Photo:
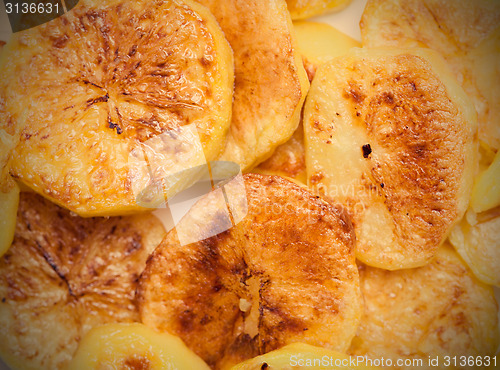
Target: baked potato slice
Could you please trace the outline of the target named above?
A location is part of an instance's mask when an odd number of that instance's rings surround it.
[[[92,327],[107,323],[140,321],[140,316],[136,306],[135,293],[138,278],[144,267],[148,256],[166,234],[159,220],[149,214],[114,218],[82,218],[74,215],[34,193],[21,193],[15,236],[12,245],[0,261],[0,356],[11,368],[26,369],[65,369],[72,357],[80,340]]]
[[[421,266],[429,262],[452,228],[464,214],[467,208],[477,161],[477,124],[475,111],[468,98],[437,54],[423,49],[381,49],[353,49],[346,56],[337,58],[321,66],[314,79],[304,110],[304,122],[308,184],[316,193],[340,202],[348,208],[352,215],[357,237],[356,257],[368,265],[391,270]]]
[[[243,171],[248,171],[270,156],[278,145],[282,144],[290,138],[298,126],[302,107],[309,85],[300,54],[297,49],[292,23],[284,0],[227,0],[223,2],[216,0],[196,0],[200,3],[208,7],[217,19],[234,52],[235,74],[235,83],[232,119],[226,147],[220,159],[239,163]]]
[[[142,322],[158,331],[171,333],[179,337],[213,368],[228,368],[247,359],[298,341],[339,351],[347,349],[357,327],[361,306],[354,255],[354,234],[349,220],[341,207],[331,205],[311,194],[308,190],[280,177],[246,173],[244,176],[248,206],[248,215],[235,226],[215,236],[184,246],[178,242],[175,230],[171,231],[149,259],[140,280],[139,297]],[[216,209],[216,192],[212,192],[193,207],[177,229],[186,221],[194,233],[198,226],[192,220],[205,220],[198,232],[202,235],[206,230],[219,229],[224,220],[225,204]]]
[[[429,365],[429,358],[439,357],[439,365],[432,368],[448,369],[455,367],[446,365],[444,356],[474,356],[493,356],[500,344],[496,303],[492,287],[479,282],[447,242],[428,266],[398,271],[390,271],[360,265],[360,278],[365,307],[360,326],[348,352],[354,356],[367,356],[373,359],[385,358],[393,360],[393,368],[413,369],[419,367],[415,361],[413,366],[397,367],[397,359],[412,359],[421,360],[424,368]]]
[[[148,142],[154,139],[173,138],[160,150],[148,162],[166,161],[177,165],[186,158],[179,151],[188,153],[198,143],[173,140],[174,135],[181,135],[186,127],[191,127],[198,135],[203,161],[216,159],[223,149],[230,122],[233,87],[233,61],[230,47],[215,19],[207,9],[189,0],[140,0],[136,1],[114,0],[82,0],[72,11],[46,24],[15,34],[3,51],[0,66],[0,130],[9,134],[20,132],[20,139],[10,157],[10,173],[21,182],[42,195],[82,216],[107,216],[127,214],[144,210],[136,201],[135,183],[143,180],[142,172],[130,164],[130,157],[137,152],[147,152],[151,147]],[[188,160],[180,166],[199,165]]]

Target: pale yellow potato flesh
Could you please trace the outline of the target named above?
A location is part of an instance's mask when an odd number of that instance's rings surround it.
[[[72,370],[123,369],[176,370],[207,370],[211,369],[178,338],[168,333],[159,333],[141,323],[107,324],[93,328],[84,336],[68,368]]]
[[[111,216],[145,211],[136,200],[135,184],[146,179],[142,173],[138,174],[129,161],[131,154],[147,151],[151,140],[173,135],[188,126],[196,129],[206,160],[215,160],[223,150],[230,122],[233,87],[233,61],[231,49],[214,17],[206,8],[188,0],[173,0],[169,1],[81,0],[72,11],[48,23],[16,34],[4,48],[0,62],[0,131],[12,135],[19,133],[20,139],[10,157],[10,173],[18,180],[54,202],[82,216]],[[183,158],[182,151],[189,153],[192,148],[179,148],[175,142],[155,151],[162,160],[175,164]],[[145,164],[139,170],[148,171]]]
[[[301,110],[309,85],[300,54],[297,49],[292,23],[284,0],[225,0],[222,6],[219,0],[196,0],[200,3],[208,7],[217,19],[234,52],[235,72],[235,84],[232,119],[226,147],[220,159],[238,163],[244,171],[248,171],[269,157],[277,146],[287,141],[293,134],[299,123]]]
[[[476,179],[473,189],[471,200],[471,208],[477,213],[483,212],[494,208],[500,206],[500,150],[494,158],[493,161],[487,169],[479,174],[479,175]]]
[[[500,1],[480,0],[475,1],[459,0],[369,0],[364,11],[360,24],[363,46],[372,47],[388,46],[395,47],[426,47],[436,50],[444,56],[458,81],[462,84],[468,95],[472,98],[479,115],[479,138],[495,149],[500,149],[500,110],[498,103],[500,92],[499,32],[500,16]]]
[[[455,226],[450,235],[449,239],[451,243],[479,280],[487,284],[495,285],[500,287],[500,270],[497,263],[500,259],[500,207],[497,207],[478,214],[471,209],[467,211],[466,215],[457,226]]]
[[[367,356],[374,359],[387,358],[393,361],[393,368],[411,369],[424,368],[451,369],[456,367],[445,365],[445,356],[481,356],[481,360],[494,355],[500,342],[497,313],[498,308],[494,296],[492,287],[479,282],[449,244],[445,244],[439,251],[431,263],[423,267],[398,271],[389,271],[362,265],[360,269],[360,279],[365,305],[364,313],[357,334],[352,343],[348,353],[354,356]],[[422,360],[422,366],[416,363],[412,366],[396,366],[397,359],[407,359]],[[429,366],[428,357],[434,358],[439,355],[439,366]],[[472,368],[466,366],[458,368],[465,369]]]
[[[145,266],[146,260],[165,235],[165,231],[159,220],[149,214],[122,217],[102,218],[81,218],[33,193],[21,193],[14,241],[0,261],[0,358],[13,369],[55,370],[66,369],[81,339],[92,327],[108,323],[140,321],[135,296],[137,280]]]
[[[328,12],[332,12],[339,11],[343,9],[350,4],[352,0],[286,0],[289,12],[293,20],[299,19],[303,19],[323,14]]]
[[[324,23],[305,21],[295,21],[294,26],[297,39],[299,51],[301,52],[309,79],[311,81],[317,68],[323,63],[328,61],[336,57],[344,55],[350,49],[354,47],[360,47],[361,43],[333,27]]]
[[[19,201],[19,194],[20,190],[17,184],[14,183],[10,185],[10,189],[6,192],[0,190],[0,208],[1,212],[0,217],[0,257],[2,257],[8,250],[13,240],[15,231],[17,213]]]
[[[350,366],[350,359],[348,355],[323,348],[309,345],[304,343],[294,343],[246,361],[231,368],[231,370],[258,370],[267,369],[284,370],[307,369],[318,370],[322,369],[341,370],[360,370],[379,369],[379,367],[369,366],[362,364],[358,366]]]
[[[352,49],[350,53],[322,65],[314,78],[304,111],[304,121],[308,185],[316,193],[339,202],[348,208],[353,217],[357,240],[356,258],[370,265],[391,270],[421,266],[429,262],[455,223],[459,221],[467,209],[477,161],[477,124],[475,111],[468,98],[437,54],[423,49]]]

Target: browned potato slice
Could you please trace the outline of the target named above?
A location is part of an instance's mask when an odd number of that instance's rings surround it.
[[[456,77],[474,101],[479,117],[479,138],[496,149],[500,149],[500,110],[497,105],[500,94],[500,65],[498,57],[498,47],[492,47],[492,42],[498,45],[498,41],[493,41],[492,37],[498,39],[499,31],[496,36],[491,35],[500,23],[500,1],[486,0],[468,1],[464,0],[369,0],[360,22],[363,45],[368,47],[391,46],[397,47],[418,46],[428,47],[437,51],[445,57]],[[492,39],[475,54],[470,52],[488,38]],[[490,91],[485,91],[485,85],[489,87]],[[486,58],[485,53],[492,55]]]
[[[163,135],[171,136],[188,126],[196,127],[206,160],[216,159],[223,149],[230,122],[233,85],[233,62],[230,47],[216,21],[207,9],[188,0],[83,0],[71,11],[53,21],[14,35],[2,54],[0,70],[0,131],[9,134],[22,130],[21,139],[11,157],[10,173],[30,188],[82,216],[105,216],[126,214],[143,209],[135,201],[134,182],[142,180],[128,160],[131,153],[146,151],[150,146],[148,142]],[[183,158],[182,149],[189,153],[192,147],[184,148],[174,142],[160,153],[163,161],[178,162]]]
[[[22,193],[20,202],[14,243],[0,261],[0,357],[13,368],[28,369],[64,369],[72,357],[82,336],[94,326],[110,322],[130,322],[139,320],[135,299],[135,291],[138,277],[144,268],[146,259],[153,249],[158,245],[165,233],[161,223],[152,215],[143,215],[124,217],[84,219],[74,215],[33,193]]]
[[[360,326],[349,351],[351,355],[367,356],[374,359],[384,358],[393,360],[393,368],[431,368],[450,369],[454,366],[445,366],[445,356],[493,356],[499,344],[497,308],[492,288],[479,282],[449,245],[445,244],[430,264],[424,267],[393,272],[366,266],[360,267],[360,278],[365,307]],[[396,366],[397,359],[408,359],[423,360],[423,366],[414,361],[413,366]],[[428,357],[434,358],[439,355],[439,367],[429,366]],[[458,368],[472,368],[466,366]]]
[[[177,241],[175,231],[170,232],[150,258],[140,280],[140,308],[142,321],[150,327],[179,336],[190,348],[214,368],[226,368],[247,359],[298,341],[339,351],[346,351],[355,332],[361,311],[357,272],[354,256],[354,235],[351,224],[340,207],[331,205],[282,177],[248,174],[244,175],[248,205],[248,215],[233,228],[205,240],[182,246]],[[188,222],[194,233],[197,227],[192,220],[204,220],[203,229],[219,228],[223,209],[214,208],[214,191],[200,201],[180,223]]]
[[[319,15],[324,13],[329,12],[339,11],[345,8],[352,0],[286,0],[290,14],[293,19],[302,19],[311,17]]]
[[[299,124],[301,110],[309,85],[300,54],[297,50],[293,32],[293,26],[284,0],[226,0],[222,3],[218,0],[196,0],[212,11],[222,28],[234,52],[235,68],[235,85],[232,120],[226,148],[221,159],[235,162],[241,165],[242,170],[248,170],[269,157],[276,147],[289,139]]]
[[[271,157],[255,168],[253,172],[274,175],[285,176],[298,181],[304,184],[306,183],[306,176],[305,157],[303,124],[301,122],[291,138],[286,143],[279,146],[277,148]]]
[[[353,49],[344,57],[337,58],[320,67],[313,81],[304,112],[304,120],[308,185],[320,194],[339,201],[348,207],[353,216],[357,240],[357,257],[367,264],[392,270],[420,266],[428,263],[453,226],[464,214],[468,204],[477,159],[476,118],[475,111],[467,97],[436,53],[420,49]]]

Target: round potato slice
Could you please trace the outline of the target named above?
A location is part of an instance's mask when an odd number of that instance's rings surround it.
[[[131,153],[151,150],[150,139],[157,139],[164,135],[171,137],[187,126],[196,128],[206,161],[216,159],[223,149],[230,121],[233,84],[233,64],[231,50],[217,22],[207,9],[188,0],[143,0],[135,1],[113,0],[82,0],[72,11],[46,24],[14,35],[2,54],[0,76],[0,121],[5,132],[21,130],[20,141],[12,154],[10,171],[12,175],[37,192],[82,216],[101,216],[120,215],[140,210],[134,192],[134,182],[139,176],[129,163]],[[184,157],[178,151],[190,151],[172,139],[162,152],[163,160],[178,162]]]
[[[298,341],[339,351],[345,351],[354,335],[361,311],[357,272],[354,256],[354,234],[349,220],[340,207],[331,205],[314,196],[304,188],[278,176],[244,175],[248,208],[248,215],[233,228],[197,243],[182,246],[177,242],[175,231],[170,232],[150,258],[140,280],[139,294],[141,318],[146,325],[178,336],[213,368],[226,368],[250,358]],[[193,219],[202,219],[206,229],[220,228],[222,209],[216,209],[213,192],[200,201],[180,223],[189,222],[194,233]]]
[[[363,46],[372,47],[390,46],[395,47],[427,47],[437,51],[443,55],[453,71],[457,79],[463,86],[467,93],[473,100],[479,116],[479,138],[496,149],[500,149],[500,110],[497,105],[500,94],[500,79],[499,46],[500,2],[488,0],[467,1],[469,0],[369,0],[366,6],[360,23]]]
[[[421,49],[353,49],[350,53],[325,64],[318,69],[304,111],[304,120],[308,184],[317,193],[343,203],[352,212],[357,241],[356,256],[366,264],[391,270],[421,266],[428,263],[453,226],[463,215],[467,209],[477,158],[477,124],[475,111],[467,97],[437,54]]]
[[[419,268],[392,272],[362,265],[360,269],[360,278],[365,307],[360,326],[348,352],[352,355],[393,361],[391,368],[399,369],[433,368],[446,369],[455,368],[452,358],[446,367],[445,356],[453,357],[470,356],[475,359],[480,355],[484,365],[494,363],[491,357],[487,360],[484,356],[494,356],[499,343],[497,307],[492,288],[479,282],[449,245],[445,244],[430,264]],[[397,366],[397,359],[405,361],[409,366]],[[461,369],[477,368],[474,366],[457,366]],[[427,361],[438,357],[438,361],[431,364]]]
[[[84,334],[94,326],[106,323],[140,321],[135,299],[137,280],[151,251],[159,244],[166,232],[160,222],[153,215],[141,215],[124,217],[84,219],[74,215],[33,193],[21,193],[15,237],[12,245],[0,262],[0,356],[10,367],[22,369],[65,369]]]
[[[221,159],[238,163],[244,171],[250,169],[270,156],[276,147],[289,139],[299,124],[301,110],[309,85],[300,54],[297,49],[293,33],[293,26],[284,0],[226,0],[222,3],[218,0],[196,0],[200,3],[208,7],[217,19],[233,50],[235,63],[235,86],[232,119],[227,145]]]
[[[286,0],[287,2],[288,9],[293,20],[299,19],[303,19],[319,15],[328,12],[340,11],[350,4],[351,0]]]
[[[207,370],[211,369],[178,338],[167,333],[159,333],[141,323],[119,323],[117,324],[107,324],[96,327],[89,331],[82,340],[68,368],[72,370],[113,369],[184,370]]]

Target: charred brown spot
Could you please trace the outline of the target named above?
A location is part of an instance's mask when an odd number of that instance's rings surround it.
[[[267,368],[269,367],[268,364],[264,362],[261,366],[261,370],[269,369]]]
[[[88,99],[86,103],[87,103],[87,107],[89,107],[95,104],[99,103],[108,102],[109,98],[109,94],[106,93],[105,95],[94,99]]]
[[[366,144],[362,146],[363,157],[367,159],[372,152],[372,150],[370,144]]]
[[[344,97],[348,99],[351,99],[358,104],[360,104],[365,100],[366,96],[361,90],[360,86],[357,86],[355,83],[351,82],[349,83],[349,87],[344,93]]]
[[[211,66],[212,62],[212,60],[210,56],[204,55],[201,59],[200,57],[200,62],[203,67],[208,68]]]
[[[131,49],[128,54],[129,58],[130,57],[136,54],[138,47],[138,45],[133,45]]]
[[[324,177],[324,174],[320,172],[313,174],[310,178],[310,183],[312,184],[316,184],[320,182]]]
[[[147,370],[151,369],[151,365],[149,360],[145,357],[141,356],[131,356],[133,357],[128,357],[124,362],[124,369],[131,370]]]
[[[55,48],[62,48],[66,45],[69,40],[69,36],[65,34],[65,35],[55,38],[52,43]]]

